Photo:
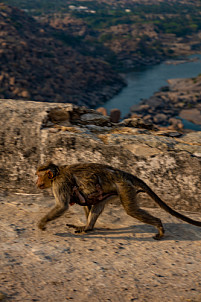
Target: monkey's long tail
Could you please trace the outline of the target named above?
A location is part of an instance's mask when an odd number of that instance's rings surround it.
[[[157,196],[145,183],[144,182],[143,186],[144,188],[144,183],[145,184],[146,190],[145,190],[148,195],[163,209],[172,215],[180,219],[193,225],[201,227],[201,221],[196,221],[177,212],[170,207]]]

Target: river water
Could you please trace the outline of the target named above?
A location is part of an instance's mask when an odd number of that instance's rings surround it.
[[[194,77],[201,73],[201,54],[197,54],[189,57],[190,58],[196,57],[200,59],[199,60],[187,62],[179,64],[169,64],[163,63],[149,67],[145,67],[135,71],[131,72],[126,75],[127,86],[117,95],[103,105],[109,113],[111,109],[116,108],[120,109],[122,117],[124,117],[129,113],[129,109],[135,104],[139,103],[141,99],[145,99],[150,97],[163,86],[167,86],[167,80],[173,78],[189,78]],[[186,127],[191,129],[191,123],[186,122]],[[201,130],[201,127],[198,126],[198,128],[193,130]]]

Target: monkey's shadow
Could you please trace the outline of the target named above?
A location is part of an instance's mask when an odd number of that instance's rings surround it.
[[[62,237],[71,237],[81,238],[96,239],[105,237],[111,239],[117,240],[124,239],[122,240],[143,241],[155,241],[152,236],[144,237],[144,234],[150,233],[154,235],[157,233],[157,230],[151,226],[144,224],[140,225],[132,225],[128,227],[116,228],[117,229],[105,228],[94,228],[94,230],[86,233],[78,234],[80,233],[74,233],[73,229],[68,228],[69,231],[64,233],[55,233],[54,235]],[[165,236],[162,240],[190,241],[201,241],[201,232],[199,228],[188,224],[178,223],[164,223],[165,232]],[[140,234],[138,233],[143,233],[142,237],[136,237],[135,233],[136,234]]]

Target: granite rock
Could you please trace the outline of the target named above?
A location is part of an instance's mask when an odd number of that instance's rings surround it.
[[[0,154],[1,160],[0,189],[8,191],[34,193],[38,192],[35,186],[35,171],[38,165],[52,159],[57,164],[70,164],[88,162],[104,163],[132,173],[144,180],[150,187],[170,205],[177,209],[190,210],[194,211],[201,210],[200,199],[201,189],[200,185],[201,177],[201,132],[195,132],[175,137],[168,137],[160,131],[142,128],[142,123],[138,128],[138,122],[135,126],[128,123],[110,124],[98,123],[94,116],[105,117],[95,111],[69,104],[58,104],[9,100],[0,100],[1,111],[0,116]],[[155,205],[146,195],[141,194],[140,198],[144,205],[151,207]]]

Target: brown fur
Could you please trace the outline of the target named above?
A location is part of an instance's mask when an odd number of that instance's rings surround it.
[[[68,166],[59,166],[49,163],[46,165],[38,167],[36,174],[38,175],[37,186],[42,189],[52,187],[56,202],[55,207],[38,222],[38,227],[44,231],[46,223],[60,216],[69,208],[69,204],[76,203],[85,206],[85,211],[87,219],[87,222],[85,226],[81,226],[67,225],[75,228],[76,232],[89,231],[93,229],[97,219],[102,212],[107,201],[115,197],[119,197],[124,208],[127,214],[143,222],[154,226],[158,229],[158,233],[154,237],[156,240],[162,238],[164,234],[164,229],[161,220],[151,215],[147,212],[139,208],[137,202],[137,194],[142,191],[145,192],[155,200],[159,206],[172,215],[189,223],[197,226],[201,226],[201,222],[193,220],[179,213],[172,209],[167,205],[140,179],[133,175],[118,169],[106,165],[91,163],[70,165]]]

